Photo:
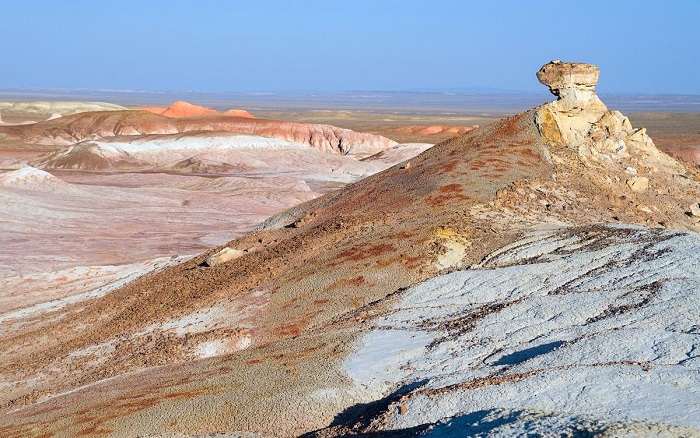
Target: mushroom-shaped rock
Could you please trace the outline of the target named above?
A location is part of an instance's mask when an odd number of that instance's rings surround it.
[[[599,75],[599,70],[594,64],[564,62],[556,60],[544,65],[537,73],[538,80],[549,88],[552,93],[557,96],[557,100],[538,107],[535,119],[541,134],[546,143],[553,148],[565,147],[577,151],[581,160],[587,165],[598,167],[616,167],[621,170],[630,165],[638,166],[640,163],[647,168],[683,174],[679,164],[674,160],[658,151],[644,129],[634,129],[628,119],[618,111],[609,111],[596,94],[595,90]],[[638,177],[627,182],[633,191],[645,191],[649,185],[646,177]]]
[[[537,73],[538,80],[550,90],[558,98],[556,106],[559,111],[590,110],[601,113],[608,110],[596,95],[595,88],[598,82],[599,70],[594,64],[563,62],[556,60],[544,65]]]
[[[595,87],[597,84],[599,76],[599,70],[594,64],[563,62],[556,60],[542,66],[542,67],[537,73],[538,80],[544,85],[546,85],[554,95],[564,97],[569,93],[584,92],[595,93]]]

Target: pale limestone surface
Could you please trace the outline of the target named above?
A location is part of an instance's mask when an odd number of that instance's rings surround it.
[[[693,427],[695,435],[700,428],[700,354],[700,329],[696,323],[700,308],[700,235],[635,227],[600,227],[546,229],[505,247],[471,269],[436,277],[404,292],[400,301],[376,322],[376,328],[364,336],[356,353],[346,361],[347,374],[365,391],[384,394],[391,388],[414,388],[376,417],[388,429],[406,429],[427,424],[457,420],[460,416],[499,409],[548,411],[572,418],[588,416],[604,422],[630,424],[639,421]],[[533,431],[542,419],[532,418],[526,430]],[[520,424],[520,434],[527,424]]]

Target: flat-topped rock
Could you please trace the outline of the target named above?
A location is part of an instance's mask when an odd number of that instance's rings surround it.
[[[588,119],[598,119],[607,109],[594,90],[598,82],[599,70],[594,64],[564,62],[556,60],[542,66],[537,73],[538,80],[550,90],[558,98],[552,107],[557,111],[576,113],[585,113]]]
[[[599,76],[599,70],[594,64],[564,62],[556,60],[544,65],[537,73],[537,77],[541,84],[548,86],[553,95],[561,97],[566,97],[570,92],[585,91],[595,94],[595,86],[597,85]]]

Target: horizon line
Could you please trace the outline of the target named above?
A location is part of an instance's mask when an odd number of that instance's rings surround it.
[[[215,91],[193,90],[173,90],[109,88],[67,87],[17,86],[0,86],[0,93],[30,91],[67,92],[91,92],[123,94],[160,94],[164,95],[181,93],[187,94],[224,95],[271,95],[298,94],[302,95],[310,93],[317,94],[356,93],[437,94],[475,95],[537,95],[549,93],[545,90],[539,90],[512,89],[492,87],[482,87],[426,88],[417,87],[409,89],[355,89],[333,90],[303,89],[265,90],[247,91]],[[700,96],[700,94],[672,92],[624,91],[597,91],[598,95],[615,95],[638,96],[648,95],[655,96]]]

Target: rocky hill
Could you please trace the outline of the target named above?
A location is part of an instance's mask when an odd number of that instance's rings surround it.
[[[5,385],[0,433],[5,436],[59,435],[143,435],[245,433],[279,436],[416,435],[455,436],[523,436],[530,434],[625,436],[697,436],[699,432],[698,316],[700,261],[693,250],[698,246],[700,184],[698,171],[660,152],[642,129],[634,129],[623,114],[605,107],[595,93],[599,70],[593,65],[552,61],[537,76],[557,96],[557,100],[442,143],[401,164],[270,218],[257,231],[182,263],[153,272],[116,289],[50,310],[7,319],[0,343],[0,374]]]

